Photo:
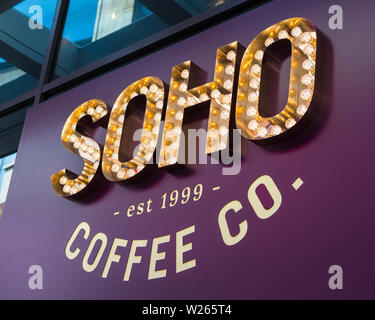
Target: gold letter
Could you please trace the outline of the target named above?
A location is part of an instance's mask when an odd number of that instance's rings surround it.
[[[106,104],[100,100],[89,100],[74,110],[67,120],[62,130],[61,140],[63,147],[69,151],[82,157],[84,161],[84,167],[82,173],[76,178],[71,180],[67,177],[75,174],[65,169],[51,176],[51,180],[52,186],[56,194],[62,197],[67,197],[76,195],[88,186],[97,172],[101,156],[101,151],[99,145],[92,139],[76,132],[76,125],[81,118],[87,115],[91,116],[92,121],[94,122],[106,116],[107,112]]]
[[[117,99],[111,112],[104,150],[102,169],[104,176],[111,181],[122,181],[132,177],[142,170],[151,159],[155,150],[160,128],[161,112],[163,108],[164,92],[164,84],[158,77],[147,77],[133,83],[126,88]],[[122,163],[119,160],[119,150],[125,115],[129,101],[139,94],[146,95],[146,109],[144,118],[141,142],[137,155],[129,161]]]
[[[205,101],[211,100],[208,129],[206,143],[206,153],[208,154],[225,149],[227,144],[229,122],[232,99],[232,94],[234,79],[236,68],[236,59],[239,44],[235,42],[218,49],[217,54],[214,81],[208,83],[188,90],[191,68],[191,60],[173,67],[172,71],[165,123],[159,161],[159,168],[177,163],[184,113],[184,109],[195,105]]]
[[[303,18],[293,18],[282,21],[270,27],[259,34],[250,44],[246,50],[241,63],[236,110],[236,124],[245,138],[253,140],[260,140],[270,138],[285,132],[296,124],[303,116],[309,108],[314,92],[317,38],[314,25],[308,20]],[[268,46],[274,42],[283,39],[287,39],[291,42],[292,50],[288,103],[280,113],[272,117],[264,118],[260,116],[258,108],[262,63],[264,53]]]

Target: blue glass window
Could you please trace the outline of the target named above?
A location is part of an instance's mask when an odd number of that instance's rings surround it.
[[[16,154],[13,154],[0,159],[0,219],[2,213],[3,207],[6,200],[7,195],[10,184],[13,171],[13,169],[16,157]]]
[[[0,1],[0,103],[4,102],[33,89],[37,86],[40,73],[44,58],[56,5],[56,0],[27,0],[18,2],[16,6],[10,6],[11,1]]]
[[[161,1],[151,0],[70,0],[54,78],[60,77],[132,44],[140,41],[152,35],[215,6],[220,5],[230,0],[165,0]]]

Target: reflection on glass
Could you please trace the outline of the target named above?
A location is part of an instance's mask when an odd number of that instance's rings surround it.
[[[25,72],[11,65],[4,60],[0,58],[0,86],[2,86],[7,83],[15,80],[21,77],[26,74]]]
[[[19,3],[13,8],[17,11],[30,19],[32,17],[36,16],[35,6],[39,6],[42,10],[41,21],[40,21],[42,26],[48,29],[51,29],[53,19],[55,11],[56,4],[56,0],[51,1],[49,0],[27,0],[23,1],[18,1]]]
[[[56,0],[31,0],[19,1],[16,0],[12,1],[0,1],[0,104],[30,90],[37,86],[38,80],[48,41],[55,8],[56,4]],[[35,23],[40,23],[40,28],[32,28]]]
[[[16,154],[13,154],[0,159],[0,220],[1,218],[3,209],[6,199],[13,171],[14,163],[15,165]]]
[[[150,36],[169,27],[211,8],[222,4],[231,0],[114,0],[70,0],[68,11],[55,72],[55,78],[65,75],[77,69]]]

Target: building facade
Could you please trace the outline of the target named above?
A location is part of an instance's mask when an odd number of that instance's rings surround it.
[[[319,1],[281,0],[268,1],[242,0],[9,0],[0,3],[0,203],[4,203],[0,225],[0,299],[203,299],[374,299],[374,269],[375,217],[373,207],[373,100],[373,40],[375,1]]]

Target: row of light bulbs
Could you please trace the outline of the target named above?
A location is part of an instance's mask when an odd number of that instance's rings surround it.
[[[248,92],[247,97],[248,101],[244,120],[247,124],[248,134],[251,138],[260,139],[279,135],[294,126],[297,122],[307,111],[313,95],[315,79],[316,37],[316,31],[307,24],[299,19],[289,19],[289,21],[283,21],[280,24],[268,29],[263,44],[256,45],[251,49],[255,51],[253,55],[249,54],[247,63],[250,67],[248,90],[242,89]],[[291,107],[290,105],[281,112],[277,117],[263,118],[259,115],[258,109],[262,63],[265,50],[276,41],[284,39],[289,39],[292,45],[292,61],[291,72],[297,74],[304,73],[300,79],[303,89],[298,91],[299,95],[296,99],[289,94],[288,100],[296,100],[297,106],[293,112],[289,112]],[[297,59],[293,59],[293,52],[304,57],[302,64],[298,65]],[[300,20],[301,24],[292,28],[288,27],[294,25]],[[277,34],[274,29],[280,29]],[[290,91],[295,94],[294,90]],[[256,43],[255,39],[252,43]]]

